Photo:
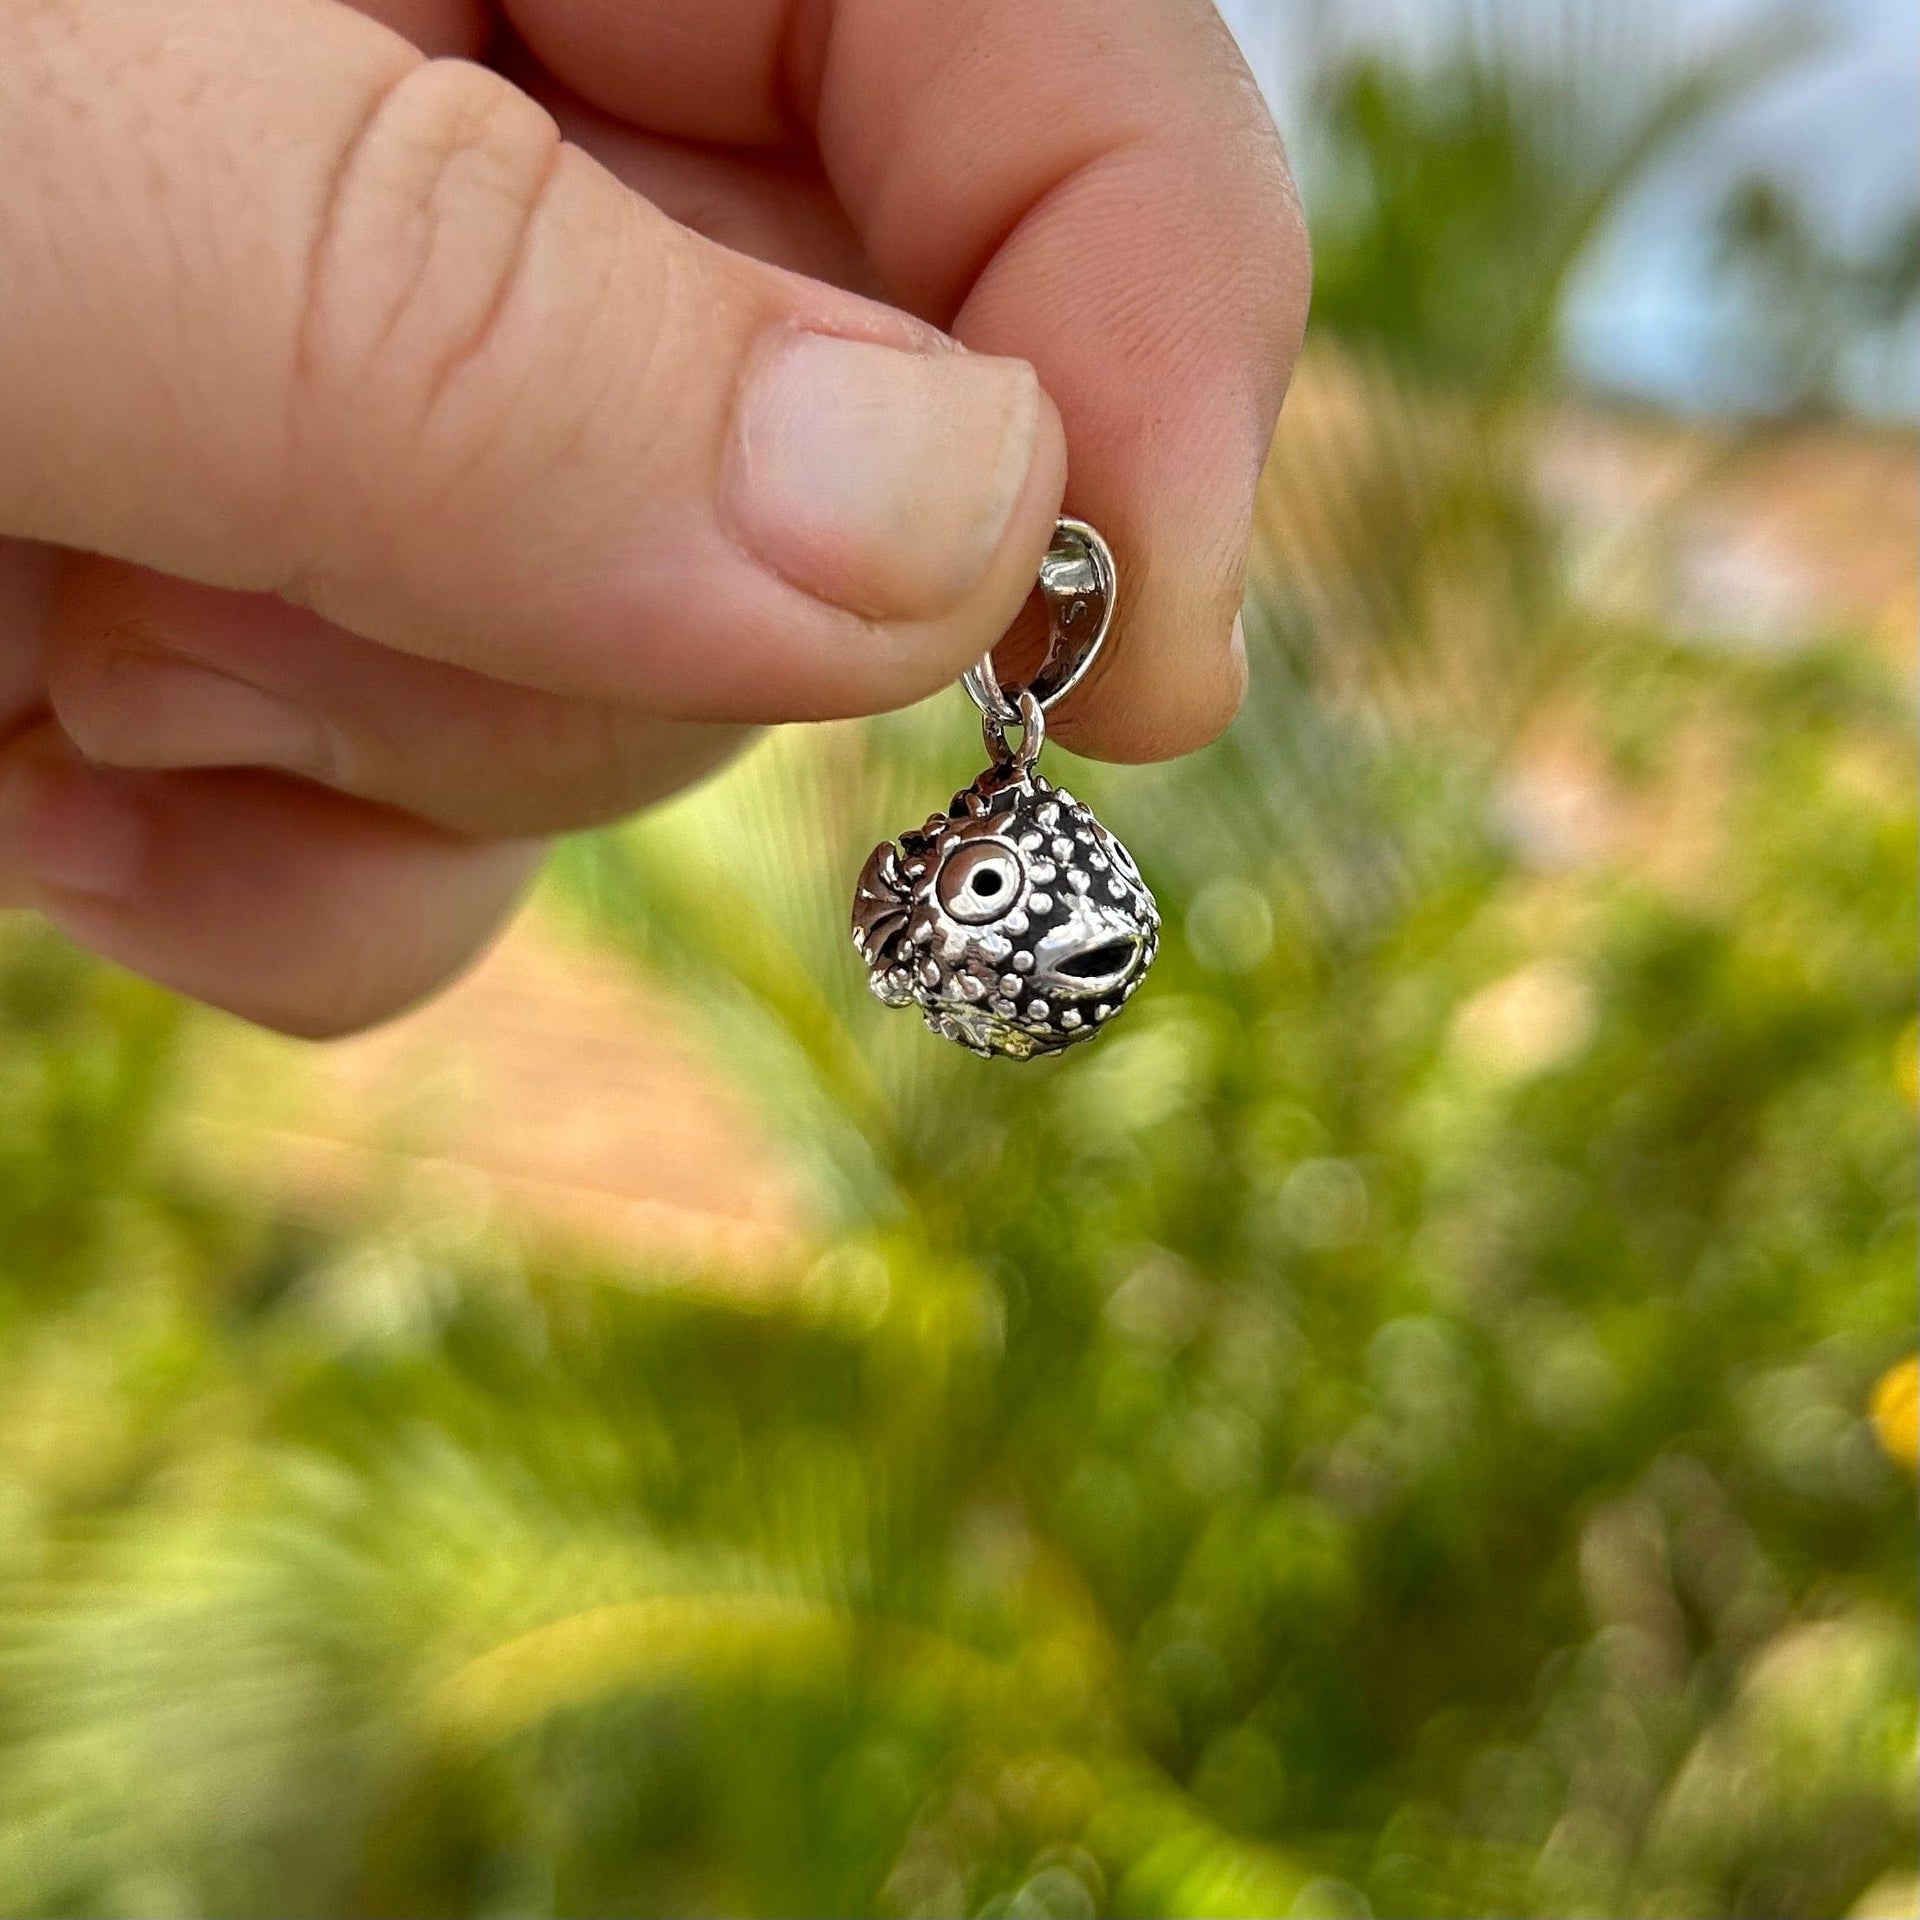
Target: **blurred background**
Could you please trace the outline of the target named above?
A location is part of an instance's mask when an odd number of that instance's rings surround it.
[[[1266,480],[1248,619],[1254,691],[1223,743],[1163,770],[1056,767],[1135,847],[1167,918],[1154,984],[1096,1050],[1017,1070],[973,1060],[871,1002],[844,927],[864,851],[976,771],[967,704],[769,739],[720,782],[636,826],[569,846],[526,922],[448,999],[363,1041],[305,1050],[172,1002],[0,914],[0,1911],[26,1915],[1910,1915],[1916,1912],[1915,720],[1920,74],[1905,0],[1777,10],[1719,0],[1237,5],[1231,19],[1289,134],[1316,232],[1316,326]]]

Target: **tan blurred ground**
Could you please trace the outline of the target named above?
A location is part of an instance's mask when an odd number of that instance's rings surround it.
[[[797,1241],[799,1213],[791,1175],[744,1100],[698,1057],[682,1013],[608,957],[573,945],[538,911],[527,913],[465,981],[420,1010],[362,1037],[315,1047],[210,1018],[182,1121],[190,1146],[302,1211],[360,1217],[384,1207],[405,1218],[504,1223],[592,1248],[657,1255],[665,1267],[729,1272],[745,1281],[786,1263]]]
[[[610,959],[581,950],[536,914],[525,917],[474,974],[432,1005],[371,1035],[317,1049],[224,1025],[211,1032],[186,1126],[199,1147],[295,1205],[363,1214],[369,1206],[480,1213],[528,1232],[731,1274],[746,1283],[784,1264],[803,1236],[797,1184],[743,1090],[729,1086],[705,1059],[682,1011]],[[1638,528],[1658,530],[1658,566],[1641,585],[1651,612],[1713,644],[1769,649],[1827,625],[1868,630],[1910,671],[1920,578],[1920,473],[1913,436],[1894,432],[1794,429],[1735,447],[1714,436],[1626,418],[1569,416],[1548,440],[1541,485],[1575,515],[1630,544]],[[1318,431],[1349,402],[1340,380],[1308,373],[1281,431]],[[1559,777],[1549,758],[1533,771],[1547,813],[1580,800],[1580,779]]]

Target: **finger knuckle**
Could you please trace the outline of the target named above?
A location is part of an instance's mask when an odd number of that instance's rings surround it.
[[[47,703],[70,740],[89,759],[105,765],[134,765],[139,758],[141,709],[123,697],[122,676],[116,674],[116,645],[104,635],[61,636],[49,647],[45,663]],[[138,638],[130,636],[122,645],[136,647]]]
[[[477,66],[454,60],[421,60],[373,92],[358,123],[343,137],[320,201],[299,312],[295,358],[299,445],[320,447],[346,465],[346,479],[378,486],[396,463],[416,460],[440,441],[470,443],[496,426],[487,409],[521,384],[498,361],[529,349],[534,333],[524,308],[529,266],[540,246],[563,148],[552,118],[511,84]]]

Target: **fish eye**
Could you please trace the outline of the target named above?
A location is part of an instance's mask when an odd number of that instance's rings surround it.
[[[983,924],[998,919],[1012,909],[1020,893],[1024,873],[1016,850],[1003,840],[984,839],[961,846],[945,861],[937,881],[937,893],[942,905],[953,918],[968,924]]]

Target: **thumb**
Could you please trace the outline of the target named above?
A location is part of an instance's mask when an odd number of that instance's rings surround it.
[[[953,675],[1005,631],[1031,585],[1065,482],[1059,420],[1024,362],[969,355],[905,315],[735,255],[678,227],[559,136],[547,113],[498,76],[466,63],[424,60],[400,38],[331,0],[65,0],[0,14],[0,531],[105,553],[218,586],[276,591],[369,638],[520,682],[702,720],[812,717],[903,704]]]

